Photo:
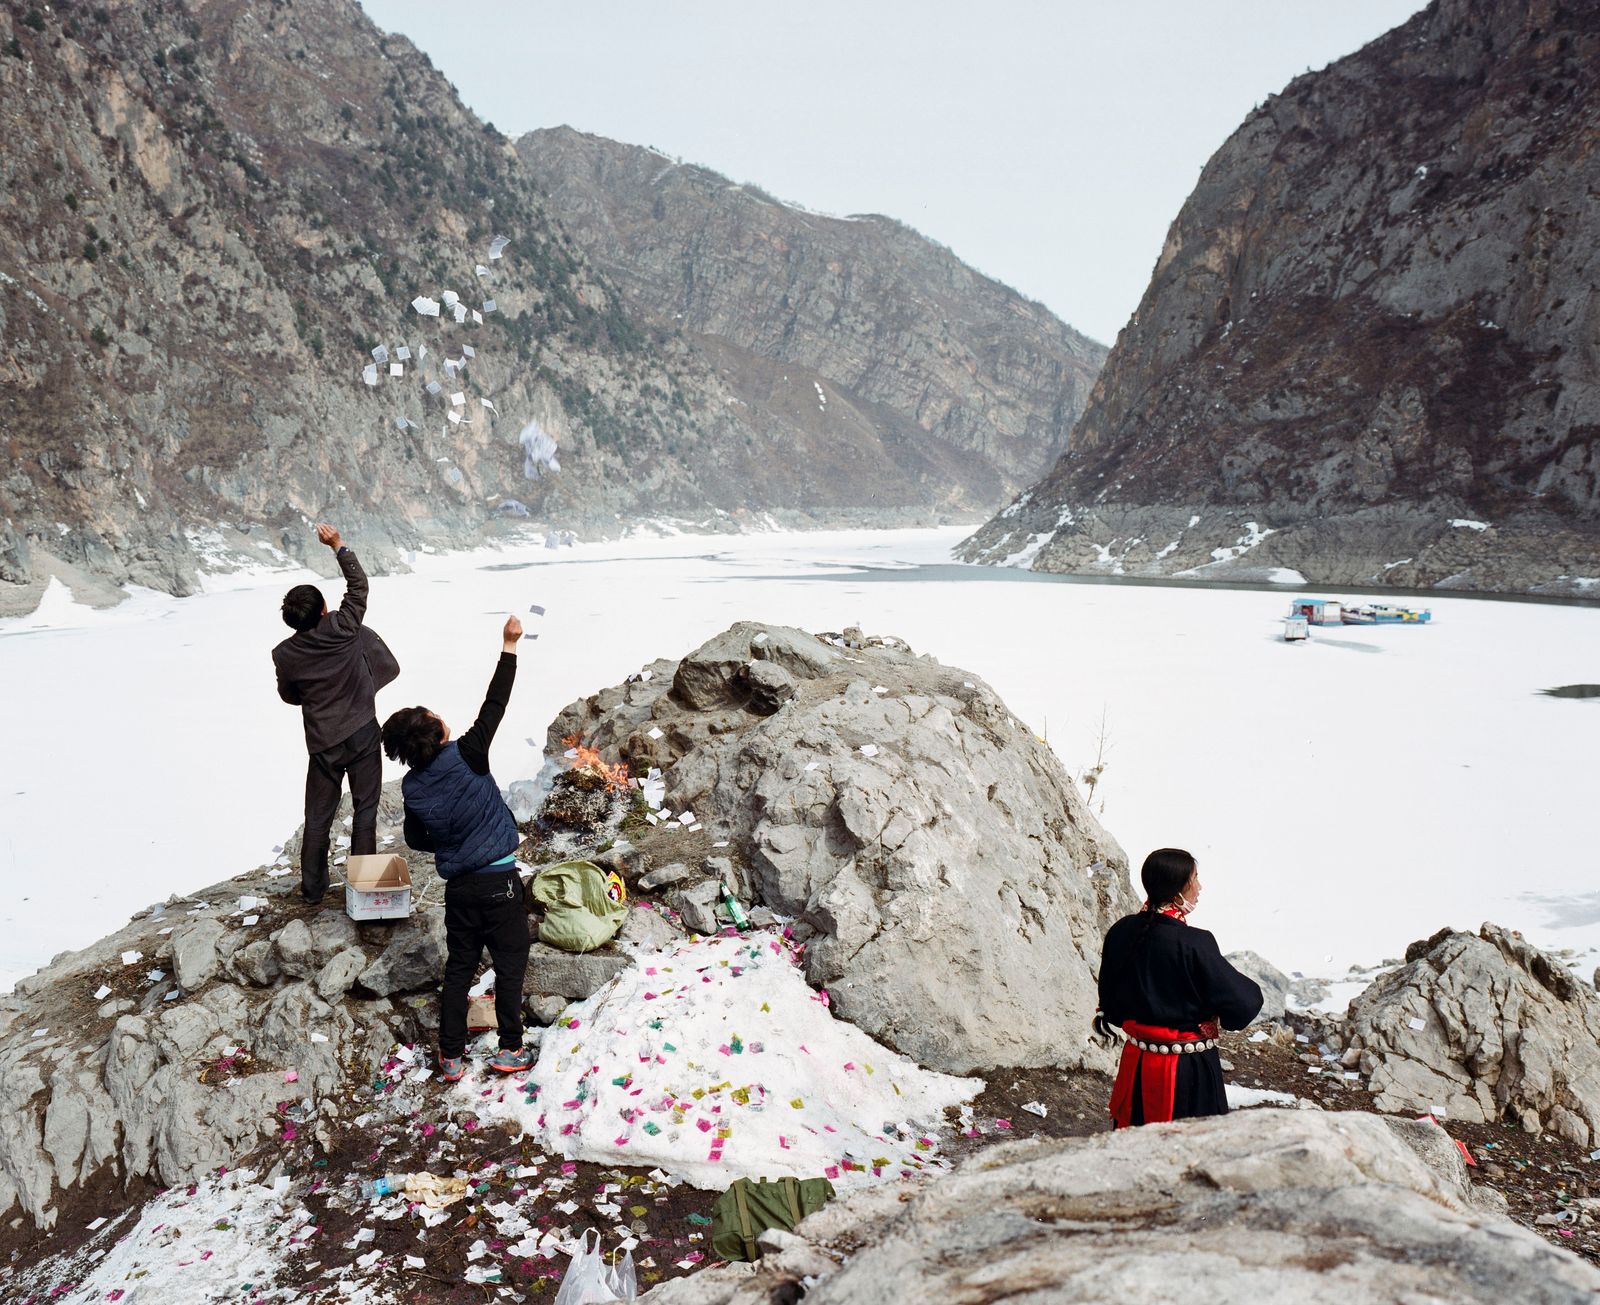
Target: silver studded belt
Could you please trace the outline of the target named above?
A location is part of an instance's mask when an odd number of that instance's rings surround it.
[[[1165,1055],[1188,1054],[1215,1049],[1218,1044],[1218,1039],[1207,1039],[1176,1043],[1149,1043],[1130,1037],[1127,1041],[1145,1053]]]

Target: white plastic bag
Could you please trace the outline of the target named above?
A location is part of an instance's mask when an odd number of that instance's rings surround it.
[[[584,1233],[572,1256],[555,1299],[555,1305],[607,1305],[635,1300],[637,1291],[634,1267],[630,1250],[622,1264],[616,1268],[607,1266],[600,1250],[600,1236],[596,1231],[592,1247],[589,1242],[591,1229]]]
[[[634,1302],[637,1296],[637,1278],[631,1248],[623,1252],[620,1261],[614,1263],[608,1270],[610,1285],[618,1302]]]

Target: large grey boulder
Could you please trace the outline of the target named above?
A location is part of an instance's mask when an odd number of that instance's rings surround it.
[[[816,931],[804,958],[810,982],[828,989],[838,1014],[925,1064],[955,1073],[998,1064],[1105,1065],[1085,1036],[1096,1005],[1095,976],[1103,931],[1135,906],[1123,851],[1089,813],[1056,755],[975,676],[892,647],[845,648],[798,630],[742,622],[707,642],[664,674],[609,689],[566,708],[551,728],[552,743],[575,732],[607,756],[662,767],[672,809],[693,809],[749,876],[756,900]],[[759,661],[779,666],[795,679],[794,695],[773,715],[752,701],[749,669]]]
[[[226,931],[221,923],[214,919],[200,919],[175,930],[171,938],[173,966],[179,986],[186,991],[196,991],[214,975],[219,965],[218,946]]]
[[[1380,1109],[1427,1111],[1470,1122],[1515,1118],[1531,1131],[1549,1130],[1583,1147],[1600,1145],[1600,995],[1516,933],[1486,922],[1477,934],[1444,930],[1407,950],[1406,963],[1380,976],[1350,1004],[1347,1018],[1349,1055],[1358,1057]]]
[[[446,947],[442,907],[423,907],[408,919],[396,924],[390,941],[378,958],[359,975],[356,981],[359,987],[378,996],[436,987],[442,978]]]
[[[607,982],[632,964],[631,957],[613,952],[570,953],[535,942],[530,948],[525,988],[528,992],[580,1000],[590,996]]]
[[[1021,1301],[1050,1305],[1181,1300],[1189,1305],[1268,1301],[1276,1305],[1390,1305],[1394,1302],[1482,1302],[1486,1305],[1579,1305],[1600,1293],[1600,1271],[1473,1203],[1460,1166],[1435,1169],[1381,1118],[1367,1114],[1283,1111],[1239,1114],[1063,1141],[1012,1143],[986,1150],[949,1175],[862,1190],[829,1204],[775,1244],[759,1265],[709,1269],[655,1288],[640,1298],[649,1305],[765,1305],[803,1293],[808,1305],[852,1305],[866,1301]]]

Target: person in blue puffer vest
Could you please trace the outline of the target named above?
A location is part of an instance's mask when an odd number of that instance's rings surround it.
[[[452,1083],[463,1076],[469,987],[486,946],[495,969],[495,1002],[500,1048],[487,1064],[506,1074],[530,1068],[533,1056],[523,1045],[522,1001],[530,941],[525,891],[513,859],[522,837],[489,768],[489,747],[506,709],[515,677],[522,624],[514,615],[503,625],[503,648],[477,720],[457,741],[439,715],[419,705],[394,712],[381,727],[385,753],[409,768],[403,781],[405,841],[412,848],[433,853],[438,872],[445,881],[447,956],[443,979],[439,1042],[439,1069],[442,1080]]]

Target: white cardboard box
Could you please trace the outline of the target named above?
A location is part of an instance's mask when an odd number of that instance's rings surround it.
[[[346,866],[346,912],[350,919],[361,921],[409,918],[411,912],[411,879],[405,858],[389,853],[349,856]]]

